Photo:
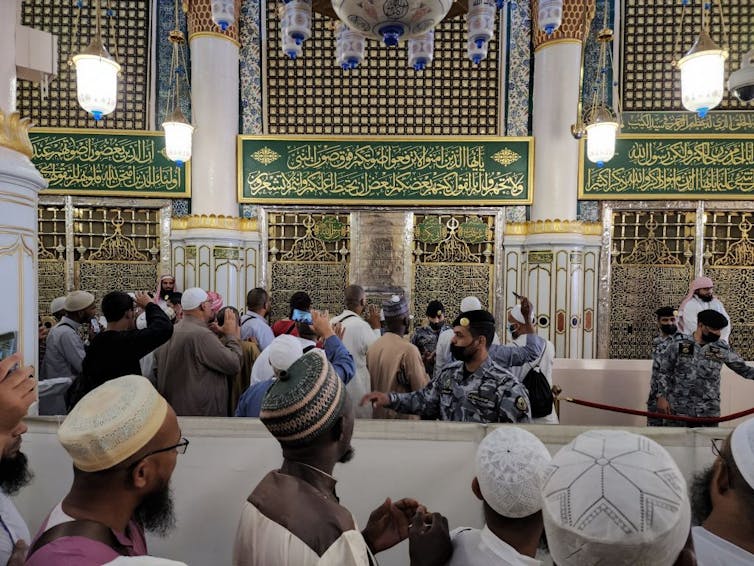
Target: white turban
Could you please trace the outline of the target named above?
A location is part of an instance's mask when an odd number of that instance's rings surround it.
[[[742,476],[752,489],[754,489],[754,418],[751,418],[736,427],[731,436],[731,448],[732,456]]]
[[[556,454],[547,470],[542,492],[544,500],[542,513],[549,547],[554,562],[560,566],[624,565],[665,566],[673,564],[684,546],[690,531],[691,511],[684,477],[667,451],[655,441],[640,435],[620,430],[593,430],[580,435]]]
[[[551,459],[549,452],[541,441],[531,433],[518,427],[501,427],[494,430],[483,439],[478,448],[476,458],[476,475],[484,501],[497,513],[507,518],[522,518],[533,514],[542,509],[541,486],[544,472]]]
[[[476,310],[482,310],[482,306],[480,301],[477,297],[469,296],[462,299],[460,307],[460,312],[468,312]]]

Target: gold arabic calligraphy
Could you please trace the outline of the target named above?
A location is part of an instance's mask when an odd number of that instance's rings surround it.
[[[710,113],[705,119],[699,118],[696,114],[686,113],[672,113],[662,114],[639,112],[624,114],[625,131],[670,132],[718,131],[723,132],[754,131],[754,112],[730,112]]]
[[[91,163],[103,162],[137,164],[151,164],[155,158],[155,142],[151,139],[121,139],[117,137],[101,136],[76,137],[72,136],[43,136],[33,136],[34,159],[45,161]]]

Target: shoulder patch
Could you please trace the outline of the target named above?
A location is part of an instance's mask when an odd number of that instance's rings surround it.
[[[525,398],[521,396],[518,396],[515,401],[515,405],[518,410],[522,412],[526,412],[528,409],[528,404]]]
[[[685,341],[680,342],[679,347],[679,353],[683,355],[691,355],[693,352],[693,343],[683,340]]]

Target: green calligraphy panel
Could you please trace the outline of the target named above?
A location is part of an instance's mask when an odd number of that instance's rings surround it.
[[[754,135],[715,134],[673,135],[624,134],[617,139],[615,156],[601,168],[586,160],[584,142],[580,144],[580,160],[579,198],[607,200],[634,199],[696,199],[725,200],[754,198]]]
[[[50,194],[185,198],[190,196],[190,164],[179,167],[165,155],[165,137],[161,132],[108,130],[68,129],[31,129],[30,136],[34,151],[32,161],[50,186],[42,192]]]
[[[331,138],[301,136],[294,138],[275,136],[238,136],[239,200],[244,203],[299,204],[367,204],[400,205],[474,204],[485,205],[528,204],[532,202],[533,139],[492,137],[458,138],[431,137]]]

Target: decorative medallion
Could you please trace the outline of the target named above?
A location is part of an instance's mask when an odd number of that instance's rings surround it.
[[[264,147],[251,154],[253,158],[264,165],[268,165],[276,161],[281,156],[276,152],[268,147]]]
[[[514,163],[520,159],[521,155],[508,148],[505,148],[492,155],[492,159],[498,163],[504,166],[508,166]]]
[[[487,225],[475,216],[470,218],[459,226],[458,233],[459,238],[465,242],[474,244],[483,242],[487,240]]]
[[[320,221],[315,224],[314,229],[314,234],[318,239],[329,242],[339,240],[346,236],[347,231],[347,227],[334,216],[324,216]]]
[[[416,239],[425,244],[439,243],[443,240],[445,233],[445,228],[441,223],[439,217],[426,217],[421,223],[416,226],[415,231],[415,235]]]

